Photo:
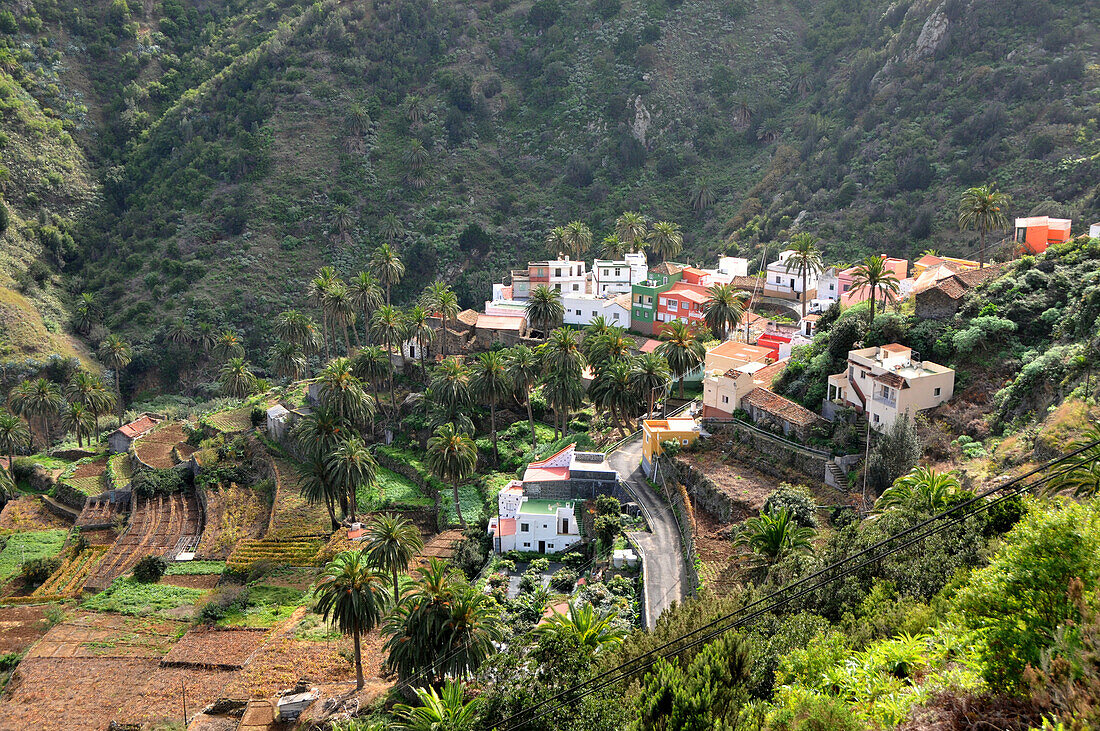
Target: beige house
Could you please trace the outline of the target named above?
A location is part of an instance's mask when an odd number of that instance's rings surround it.
[[[726,341],[707,351],[704,362],[703,389],[703,415],[714,417],[728,416],[735,410],[741,407],[741,398],[755,388],[762,385],[754,376],[767,367],[772,351],[766,348],[733,341]]]
[[[833,418],[836,406],[853,407],[858,411],[866,414],[872,427],[878,430],[889,428],[901,415],[911,419],[918,411],[936,407],[950,400],[953,394],[955,372],[950,368],[928,361],[924,361],[908,347],[898,344],[849,351],[847,371],[828,378],[828,398],[823,407],[823,416]]]

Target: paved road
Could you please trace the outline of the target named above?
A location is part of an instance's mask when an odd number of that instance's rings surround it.
[[[646,627],[652,629],[658,616],[674,601],[682,602],[684,598],[685,574],[680,536],[677,524],[670,509],[647,484],[640,464],[642,449],[641,435],[637,435],[609,455],[609,463],[617,470],[637,502],[648,514],[651,531],[630,533],[643,551],[645,564]]]

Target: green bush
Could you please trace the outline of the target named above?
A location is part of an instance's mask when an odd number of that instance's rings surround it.
[[[147,497],[151,497],[155,495],[165,495],[183,491],[187,485],[179,469],[170,468],[166,469],[143,470],[135,474],[131,483],[131,488],[135,494]]]
[[[134,567],[133,571],[133,575],[136,580],[142,583],[154,583],[160,580],[167,568],[167,563],[163,558],[153,555],[149,555],[141,558]]]
[[[59,558],[55,557],[43,557],[29,560],[23,564],[20,573],[21,578],[27,587],[37,587],[46,582],[49,578],[60,566],[61,562]]]
[[[574,587],[578,579],[577,571],[567,568],[562,568],[552,575],[550,581],[550,586],[554,589],[561,592],[570,592]]]
[[[790,513],[792,518],[801,526],[813,528],[818,528],[818,522],[816,512],[816,501],[805,486],[782,483],[779,488],[768,497],[762,508],[762,513],[778,512],[786,508]]]

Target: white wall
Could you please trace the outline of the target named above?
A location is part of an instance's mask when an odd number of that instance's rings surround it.
[[[562,304],[565,310],[563,321],[566,325],[584,326],[588,324],[596,317],[602,315],[606,320],[610,324],[625,328],[630,328],[630,310],[622,308],[610,298],[602,298],[591,296],[572,296],[563,292],[561,299]]]

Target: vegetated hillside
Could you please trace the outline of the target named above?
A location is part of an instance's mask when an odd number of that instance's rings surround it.
[[[684,226],[688,258],[711,260],[718,252],[756,253],[762,244],[783,240],[795,223],[823,237],[830,255],[849,259],[873,248],[907,255],[931,245],[954,253],[972,250],[952,224],[960,188],[994,179],[1017,199],[1009,214],[1041,211],[1071,215],[1081,223],[1097,215],[1097,7],[1067,0],[1041,2],[830,0],[815,3],[768,0],[623,0],[451,3],[420,0],[312,5],[244,0],[213,5],[174,0],[141,5],[120,0],[89,6],[37,0],[38,25],[17,10],[7,44],[37,58],[39,47],[55,48],[91,90],[96,132],[80,137],[106,185],[103,206],[80,223],[83,270],[70,289],[97,292],[108,306],[105,325],[147,345],[158,341],[157,327],[171,318],[241,327],[252,355],[261,351],[272,314],[302,300],[308,276],[322,263],[355,272],[383,237],[395,239],[410,269],[396,296],[407,301],[435,276],[454,284],[465,305],[475,305],[512,264],[547,253],[543,240],[549,227],[579,217],[602,238],[619,212],[634,209]]]

